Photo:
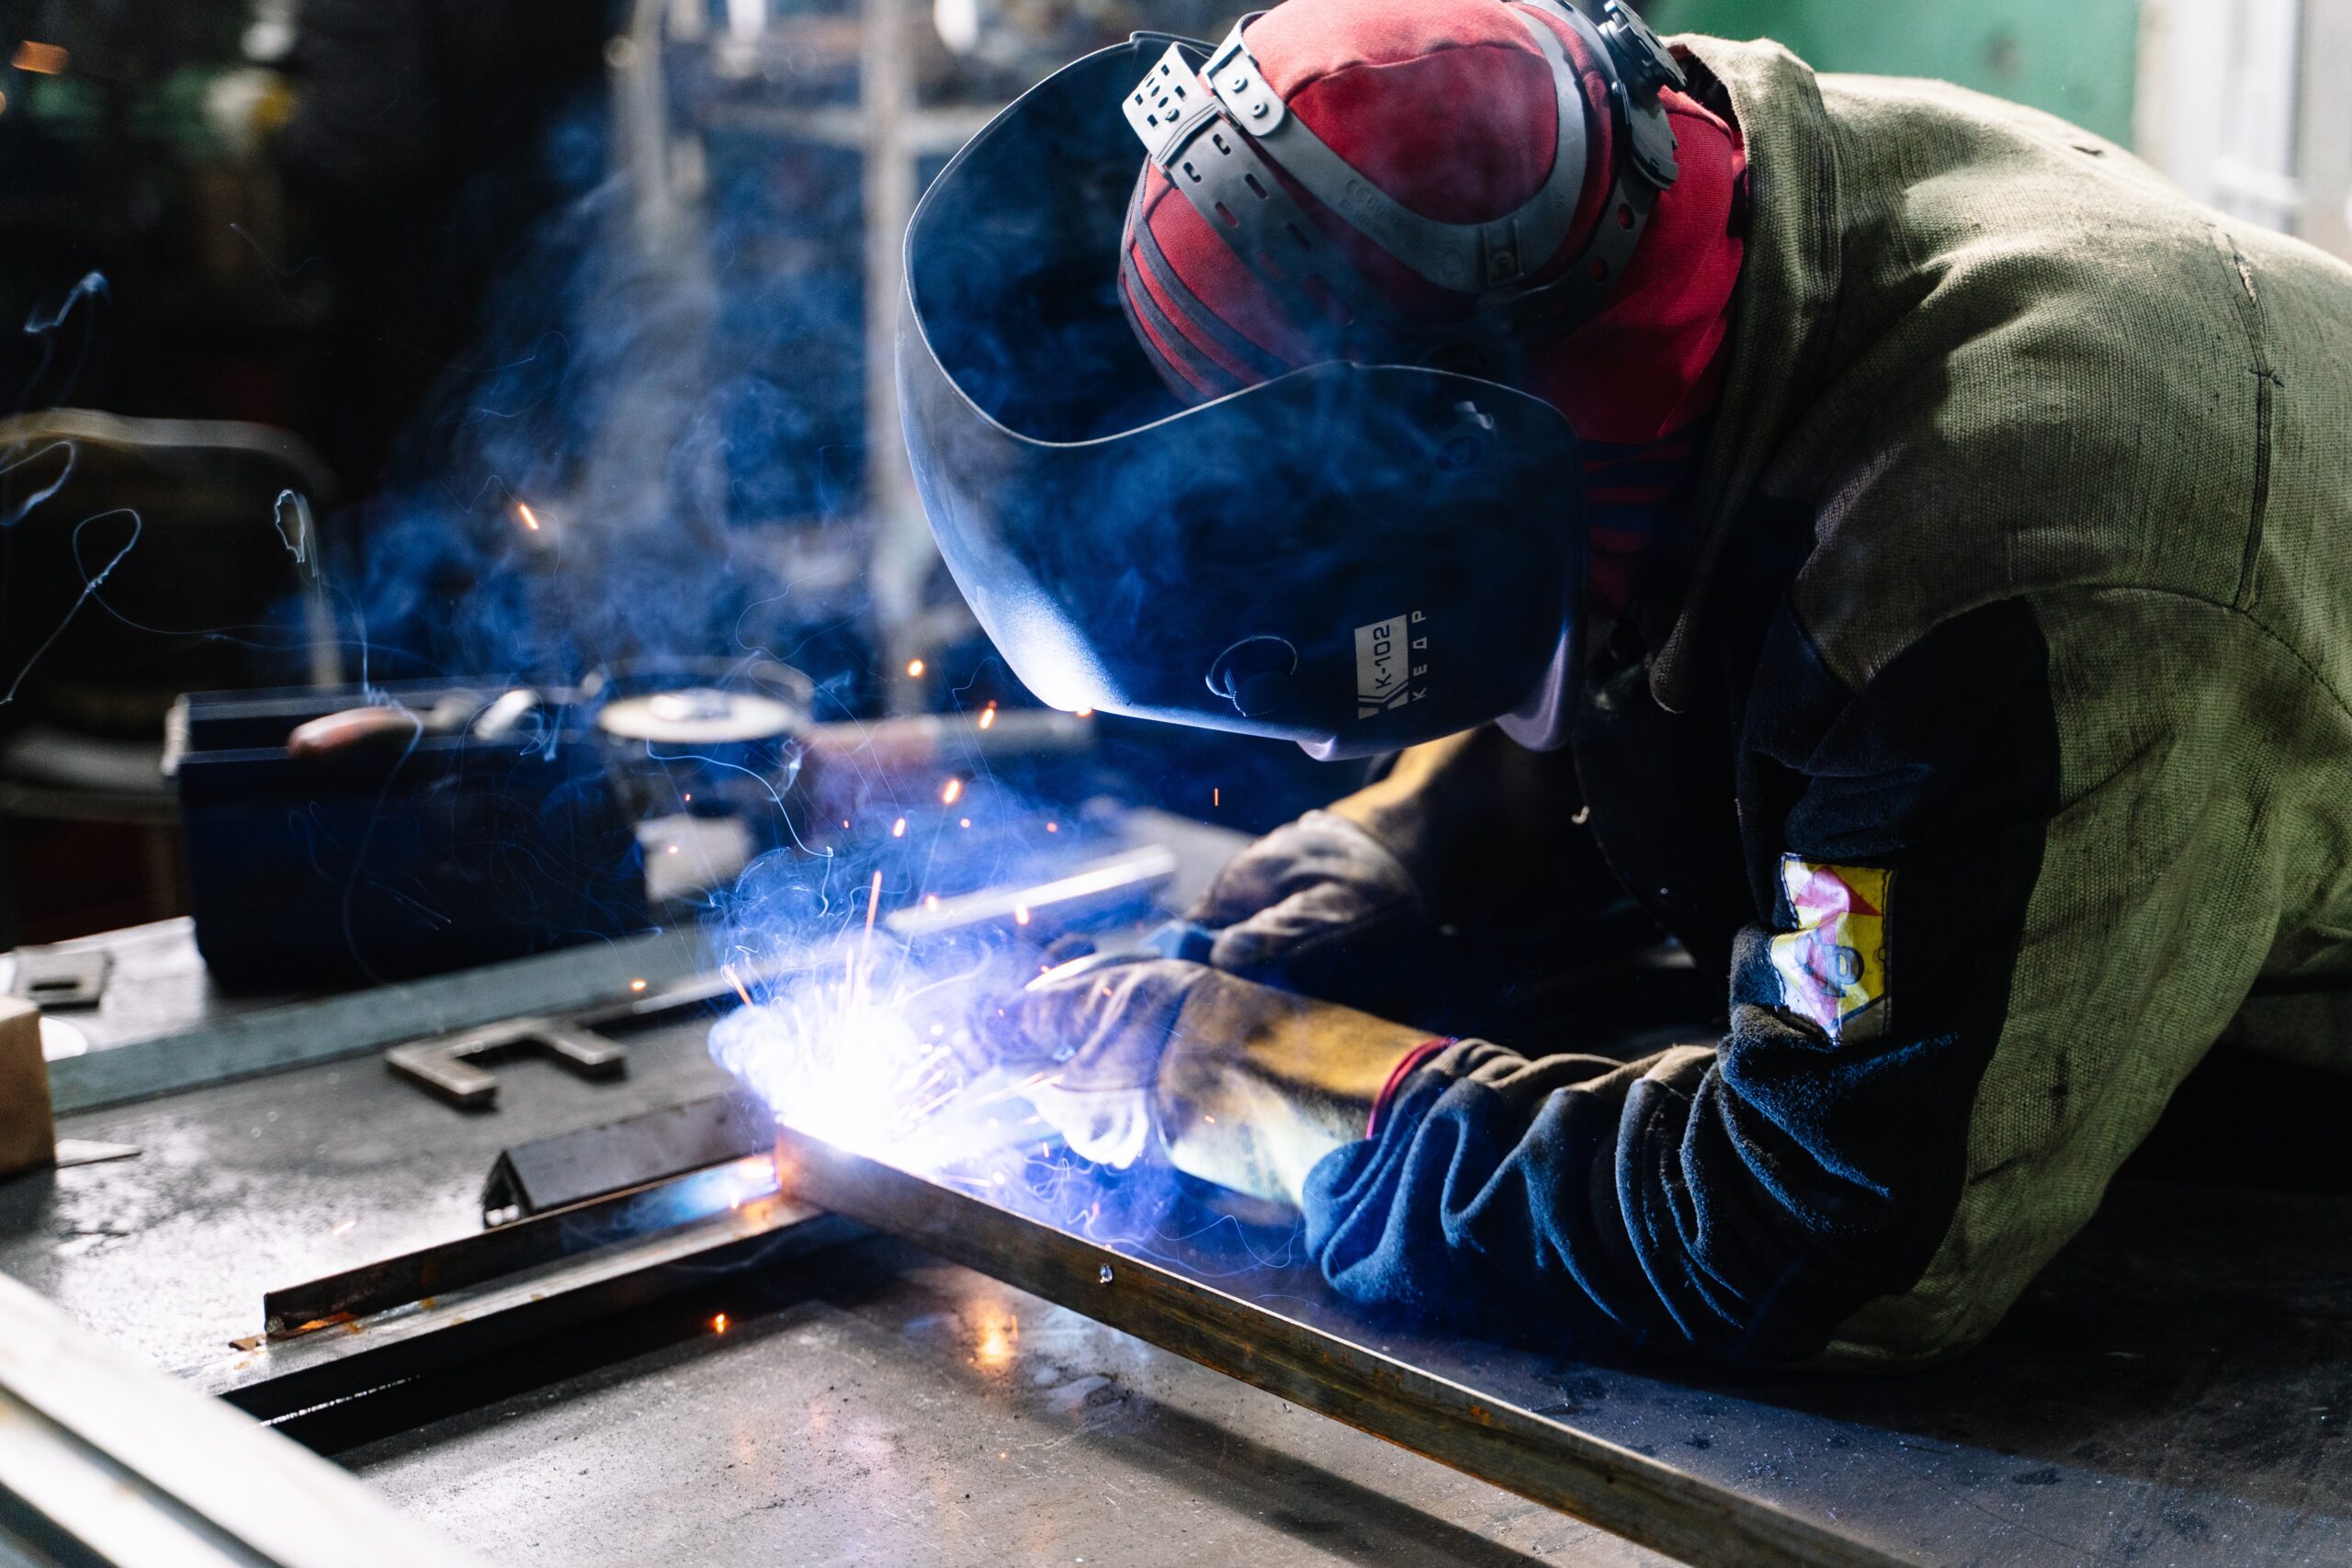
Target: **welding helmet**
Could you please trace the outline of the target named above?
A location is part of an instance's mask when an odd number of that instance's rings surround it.
[[[1535,0],[1521,16],[1559,80],[1554,175],[1521,209],[1485,224],[1438,223],[1405,209],[1351,173],[1264,81],[1238,26],[1218,47],[1148,33],[1071,63],[1023,95],[963,147],[928,188],[908,229],[899,367],[902,418],[918,489],[948,570],[1011,668],[1044,702],[1295,740],[1317,758],[1370,756],[1510,716],[1522,739],[1559,742],[1584,589],[1585,526],[1577,436],[1557,409],[1507,384],[1516,346],[1590,319],[1630,255],[1658,192],[1673,180],[1673,140],[1657,95],[1679,71],[1635,17],[1612,0],[1597,21],[1556,0]],[[1124,220],[1136,183],[1139,151],[1223,227],[1238,256],[1328,332],[1328,358],[1187,407],[1156,368],[1121,281]],[[1608,68],[1620,159],[1589,247],[1555,260],[1584,190],[1588,105],[1553,30],[1523,14],[1540,7],[1569,28]],[[1302,203],[1328,210],[1475,308],[1442,322],[1410,318],[1387,304]]]

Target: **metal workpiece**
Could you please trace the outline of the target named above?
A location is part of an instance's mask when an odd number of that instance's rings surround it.
[[[669,1180],[692,1171],[768,1151],[770,1117],[755,1100],[741,1092],[703,1097],[620,1119],[514,1145],[501,1152],[485,1182],[481,1200],[483,1224],[493,1227]]]
[[[0,1276],[0,1558],[47,1563],[96,1562],[134,1568],[459,1568],[476,1561],[332,1464],[168,1377],[123,1360],[30,1290]]]
[[[552,1263],[639,1242],[771,1198],[776,1190],[771,1156],[763,1155],[736,1160],[514,1222],[295,1285],[271,1290],[263,1298],[265,1338],[285,1341],[410,1306],[442,1304],[471,1288],[506,1280]],[[712,1248],[747,1232],[737,1228],[707,1235]],[[775,1208],[770,1204],[755,1213],[753,1230],[763,1230]]]
[[[771,1192],[702,1217],[548,1262],[494,1273],[480,1283],[449,1289],[364,1316],[301,1326],[311,1329],[193,1371],[189,1382],[257,1418],[274,1421],[438,1373],[463,1375],[467,1366],[719,1282],[752,1269],[775,1269],[806,1254],[836,1247],[864,1233],[853,1223]]]
[[[893,910],[881,923],[892,935],[910,942],[951,931],[983,930],[992,926],[1025,927],[1039,936],[1090,919],[1099,920],[1148,909],[1179,872],[1178,855],[1165,846],[1150,844],[1082,864],[1061,875],[1022,886],[986,889]]]
[[[471,1030],[446,1039],[400,1045],[386,1052],[384,1059],[389,1071],[463,1109],[488,1106],[497,1095],[497,1078],[479,1064],[530,1054],[542,1055],[587,1078],[612,1078],[627,1073],[626,1049],[582,1026],[547,1018],[526,1017]]]
[[[1902,1568],[1905,1560],[1752,1496],[1710,1483],[1482,1392],[1432,1374],[1338,1334],[783,1126],[778,1131],[775,1159],[785,1190],[1354,1427],[1699,1568]]]

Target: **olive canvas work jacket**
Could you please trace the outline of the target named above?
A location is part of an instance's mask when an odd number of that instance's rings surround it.
[[[1371,1137],[1324,1160],[1307,1191],[1308,1237],[1331,1280],[1358,1298],[1634,1336],[1728,1360],[1892,1367],[1942,1356],[1981,1338],[2091,1212],[2186,1074],[2221,1037],[2352,1071],[2352,267],[2198,206],[2119,148],[2044,115],[1936,83],[1817,75],[1776,46],[1685,39],[1679,47],[1747,137],[1754,195],[1730,375],[1671,587],[1643,600],[1592,671],[1558,795],[1624,886],[1730,982],[1726,1032],[1628,1065],[1580,1053],[1573,1017],[1548,1041],[1452,1044],[1404,1081]],[[1432,799],[1496,742],[1490,732],[1410,752],[1398,773]],[[1395,784],[1359,818],[1422,865],[1442,839]]]

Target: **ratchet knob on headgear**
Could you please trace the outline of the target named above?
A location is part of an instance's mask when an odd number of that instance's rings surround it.
[[[1294,645],[1280,637],[1262,635],[1243,638],[1226,649],[1212,664],[1206,681],[1211,691],[1231,702],[1244,717],[1258,717],[1277,709],[1290,678],[1297,670],[1299,659]]]

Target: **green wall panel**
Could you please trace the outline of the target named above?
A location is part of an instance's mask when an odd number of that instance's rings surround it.
[[[2136,0],[1653,0],[1642,9],[1661,31],[1693,31],[1736,39],[1774,38],[1819,70],[1862,72],[1939,78],[2042,108],[2120,142],[2130,142],[2139,9]]]

